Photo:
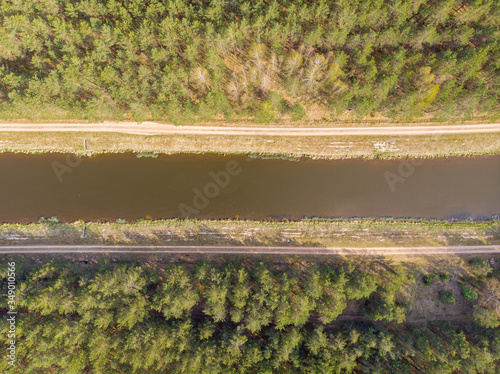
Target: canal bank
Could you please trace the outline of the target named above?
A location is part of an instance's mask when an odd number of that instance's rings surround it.
[[[411,157],[433,158],[440,157],[464,157],[468,156],[500,154],[499,133],[414,135],[410,136],[367,136],[363,135],[339,136],[319,136],[313,137],[208,135],[133,135],[117,133],[94,133],[90,132],[0,132],[0,153],[19,152],[31,154],[61,152],[88,155],[111,153],[203,154],[210,153],[238,155],[251,154],[293,157],[305,157],[313,159],[392,159]],[[85,139],[87,147],[85,151]]]
[[[21,224],[0,224],[0,245],[161,245],[167,246],[180,245],[194,246],[199,245],[264,246],[349,247],[433,246],[468,245],[500,245],[500,223],[498,219],[477,221],[467,220],[456,220],[452,221],[438,220],[353,218],[328,220],[320,219],[293,221],[274,221],[270,222],[235,220],[210,220],[178,219],[168,220],[127,222],[123,220],[116,222],[89,222],[79,221],[67,223],[57,223],[53,220],[49,220],[45,223]],[[82,235],[86,227],[86,237]]]

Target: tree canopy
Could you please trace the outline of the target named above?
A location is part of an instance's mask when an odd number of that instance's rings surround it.
[[[30,373],[49,372],[82,373],[165,373],[227,373],[265,373],[284,372],[299,373],[376,372],[380,373],[459,372],[486,372],[497,365],[500,358],[500,330],[483,327],[472,322],[465,324],[429,323],[427,327],[406,323],[404,305],[399,302],[398,290],[412,279],[401,266],[385,266],[355,267],[349,264],[342,266],[278,266],[226,263],[217,266],[203,262],[196,265],[168,265],[100,262],[94,265],[65,261],[53,261],[48,263],[18,267],[18,313],[16,345],[17,366],[8,372]],[[365,321],[336,321],[337,317],[344,311],[349,300],[359,300],[365,307]],[[6,300],[7,272],[1,274],[2,301]],[[0,321],[0,329],[5,336],[9,325],[5,318]],[[7,370],[7,361],[0,362],[0,370]]]
[[[174,122],[207,120],[222,115],[229,121],[236,116],[252,117],[256,122],[267,122],[282,118],[297,120],[319,109],[333,120],[347,111],[357,118],[376,113],[399,119],[409,119],[426,115],[435,119],[464,118],[480,114],[497,115],[499,107],[500,4],[495,0],[398,1],[363,0],[308,1],[296,0],[226,2],[222,1],[95,0],[3,0],[0,5],[0,115],[7,117],[39,116],[44,110],[50,116],[70,116],[83,118],[142,119],[161,119]]]

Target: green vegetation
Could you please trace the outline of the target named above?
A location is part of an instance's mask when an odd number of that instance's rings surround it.
[[[430,275],[425,275],[422,279],[424,284],[427,285],[431,285],[433,281],[434,280],[436,279],[438,275],[436,274],[432,274]]]
[[[305,110],[300,103],[295,103],[292,108],[293,112],[292,118],[292,121],[297,121],[303,119],[306,114]]]
[[[158,154],[152,153],[137,153],[136,156],[138,158],[146,157],[149,158],[157,158],[158,156]]]
[[[439,273],[439,278],[443,281],[448,282],[446,281],[450,281],[450,278],[448,274],[441,273],[440,275]]]
[[[469,118],[479,113],[493,119],[498,117],[500,88],[498,59],[500,40],[497,21],[500,16],[500,7],[497,0],[463,0],[401,2],[397,1],[312,1],[282,0],[272,3],[261,1],[225,2],[213,1],[167,2],[135,0],[124,2],[75,1],[63,0],[46,2],[5,0],[0,6],[0,114],[3,119],[26,118],[37,120],[49,118],[167,120],[175,124],[216,119],[251,118],[262,123],[283,119],[297,121],[303,118],[335,119],[343,115],[359,119],[376,113],[402,120],[425,116],[436,120]]]
[[[461,286],[461,292],[463,297],[467,300],[472,301],[477,299],[478,298],[478,294],[474,289],[469,286],[464,284],[464,285]]]
[[[481,282],[478,283],[478,294],[477,303],[479,304],[474,306],[474,317],[479,324],[488,327],[496,327],[500,325],[500,282],[498,279],[499,275],[497,270],[495,276],[482,278]]]
[[[41,224],[55,224],[60,223],[60,222],[57,217],[53,216],[53,217],[46,218],[44,217],[40,217],[38,222]]]
[[[439,297],[440,301],[446,304],[455,304],[456,302],[456,297],[453,291],[445,290],[439,292]]]
[[[492,268],[491,267],[488,263],[486,259],[479,257],[475,257],[470,260],[470,265],[471,263],[472,267],[474,275],[481,277],[485,277],[492,272]]]
[[[333,120],[352,126],[384,121],[391,126],[399,122],[496,121],[500,112],[500,3],[496,0],[415,0],[253,1],[67,0],[1,0],[0,5],[0,119],[42,121],[153,120],[177,125],[200,122],[292,126],[331,126]],[[431,266],[412,258],[412,265],[380,256],[354,263],[275,254],[267,265],[250,256],[206,256],[209,261],[197,261],[200,255],[144,254],[141,262],[118,262],[129,255],[64,254],[5,256],[16,259],[16,367],[9,368],[6,359],[0,360],[0,372],[21,373],[494,373],[500,365],[500,272],[494,259],[475,258],[466,263],[461,256],[447,255],[448,263],[435,260]],[[296,222],[277,222],[188,220],[92,222],[60,222],[56,217],[40,218],[38,224],[0,224],[0,245],[52,244],[197,245],[360,247],[469,245],[500,244],[500,221],[430,221],[414,219],[306,219]],[[459,156],[500,153],[498,138],[489,133],[421,136],[353,136],[319,137],[174,135],[170,136],[140,136],[121,134],[2,133],[1,151],[40,152],[64,151],[88,155],[107,152],[132,152],[138,157],[158,157],[158,153],[215,152],[296,161],[302,158],[377,158]],[[0,267],[0,310],[6,312],[8,283],[6,266]],[[460,323],[436,322],[434,316],[449,317],[452,309],[461,319]],[[10,325],[5,316],[0,319],[0,332],[5,338]],[[82,151],[82,137],[88,141],[88,150]]]
[[[459,284],[463,297],[467,300],[476,301],[473,310],[473,319],[480,325],[489,328],[494,328],[500,326],[500,269],[492,267],[489,261],[480,257],[475,257],[469,261],[469,276],[461,279]]]
[[[474,311],[473,315],[474,319],[478,325],[483,326],[489,328],[495,328],[500,326],[500,322],[498,317],[498,313],[495,313],[495,311],[487,308],[484,308],[478,305],[474,305]]]
[[[300,161],[300,158],[288,156],[280,155],[265,155],[253,154],[249,154],[248,157],[255,159],[277,159],[291,161],[296,162]]]
[[[377,372],[382,373],[455,372],[458,367],[465,372],[486,372],[500,363],[500,330],[484,328],[473,323],[459,324],[432,322],[425,327],[405,322],[405,308],[399,294],[402,287],[413,281],[402,266],[371,263],[367,266],[357,266],[347,263],[342,266],[323,266],[299,264],[295,266],[231,263],[163,266],[156,262],[120,264],[102,260],[89,263],[55,261],[39,264],[17,261],[17,276],[19,317],[17,328],[17,366],[7,372],[22,373],[55,372],[81,373],[138,372],[198,373],[203,372],[273,373],[278,372],[303,373],[334,372]],[[337,323],[336,318],[356,299],[364,311],[363,322],[354,320]],[[0,282],[2,304],[6,302],[7,272],[3,267]],[[0,329],[5,336],[9,324],[2,318]],[[4,359],[0,364],[1,371],[8,368]]]

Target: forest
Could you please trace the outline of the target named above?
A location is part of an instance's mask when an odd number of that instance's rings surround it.
[[[89,120],[159,120],[177,124],[216,120],[250,119],[258,123],[277,121],[360,119],[381,115],[394,120],[405,121],[422,118],[438,121],[452,121],[475,118],[495,120],[500,112],[500,3],[496,0],[337,0],[333,1],[287,0],[224,1],[220,0],[3,0],[0,4],[0,118],[7,120],[19,118],[69,118]]]
[[[500,272],[481,259],[471,261],[474,277],[463,280],[465,299],[474,300],[474,316],[463,322],[408,323],[405,314],[405,301],[400,298],[399,291],[407,282],[418,282],[422,288],[433,279],[414,279],[409,270],[400,265],[374,263],[369,265],[274,265],[226,262],[219,264],[200,262],[195,264],[161,265],[157,263],[115,263],[106,259],[92,263],[57,260],[38,264],[18,262],[17,287],[18,319],[16,343],[17,365],[8,372],[121,373],[353,373],[494,373],[500,359],[500,309],[494,301],[500,294]],[[338,319],[352,300],[360,302],[360,318]],[[7,289],[7,269],[2,269],[0,284],[2,291],[1,308],[5,308]],[[3,317],[0,327],[2,336],[6,336],[8,324]],[[0,369],[7,370],[7,361],[1,360]]]

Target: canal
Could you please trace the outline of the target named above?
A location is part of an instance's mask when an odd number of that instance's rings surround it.
[[[73,155],[59,154],[28,155],[4,153],[0,155],[0,222],[38,222],[39,217],[55,216],[62,221],[86,220],[99,221],[113,221],[119,218],[128,220],[182,217],[258,219],[299,219],[303,217],[352,217],[373,216],[437,218],[489,217],[500,214],[500,156],[462,158],[440,158],[429,160],[302,160],[297,162],[277,159],[258,159],[242,156],[200,155],[161,155],[156,158],[146,157],[139,158],[132,154],[109,154],[90,157],[77,158]]]

